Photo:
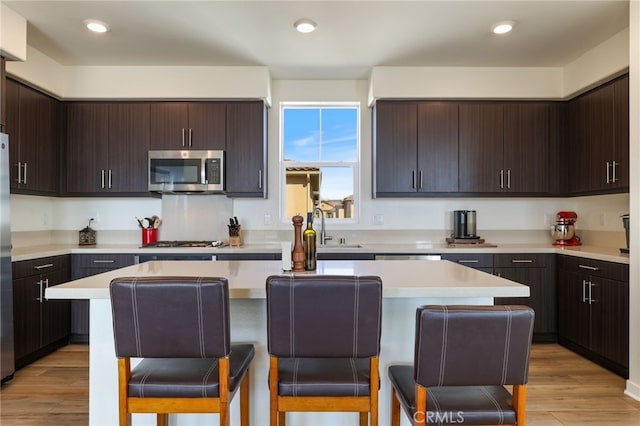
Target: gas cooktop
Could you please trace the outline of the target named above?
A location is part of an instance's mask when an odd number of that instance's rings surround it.
[[[158,241],[144,245],[140,248],[202,248],[211,247],[215,248],[222,247],[228,245],[225,242],[218,240],[214,241]]]

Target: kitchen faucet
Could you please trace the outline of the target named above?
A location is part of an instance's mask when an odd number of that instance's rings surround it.
[[[315,212],[318,211],[320,212],[321,223],[320,238],[320,242],[321,246],[326,244],[326,240],[331,240],[333,236],[327,236],[325,230],[325,219],[324,212],[321,208],[317,207],[312,211],[315,216]]]

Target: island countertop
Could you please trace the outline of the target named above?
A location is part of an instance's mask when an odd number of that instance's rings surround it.
[[[490,298],[499,297],[529,297],[529,287],[515,282],[448,261],[432,260],[400,260],[391,262],[362,260],[350,261],[318,261],[317,271],[293,274],[342,275],[373,275],[381,277],[383,284],[383,296],[390,298],[434,297],[443,298],[476,297]],[[151,261],[126,267],[47,288],[45,294],[47,299],[109,299],[109,282],[117,277],[192,276],[203,276],[226,277],[229,282],[229,292],[232,299],[265,299],[265,279],[271,275],[293,273],[282,271],[282,261]]]

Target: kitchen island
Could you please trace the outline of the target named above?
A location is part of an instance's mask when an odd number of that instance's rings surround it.
[[[215,261],[153,261],[127,267],[48,288],[44,297],[51,299],[90,299],[90,362],[89,425],[111,426],[117,424],[118,403],[117,392],[117,368],[114,347],[108,285],[113,278],[127,276],[223,276],[229,280],[231,327],[232,342],[253,342],[257,351],[251,370],[251,418],[254,425],[268,425],[269,399],[267,386],[268,358],[266,343],[266,325],[265,280],[269,275],[282,274],[281,261]],[[494,297],[529,297],[529,287],[499,277],[446,261],[425,260],[421,261],[319,261],[317,270],[301,274],[346,275],[379,275],[383,280],[382,330],[380,364],[381,387],[379,397],[380,425],[388,424],[390,390],[386,370],[390,363],[412,361],[416,307],[423,304],[493,304]],[[288,413],[292,425],[309,426],[357,424],[357,413]],[[171,425],[194,425],[216,424],[218,416],[211,414],[187,415],[171,415]],[[134,414],[133,425],[155,425],[155,416],[147,414]],[[239,424],[237,396],[232,403],[231,425]]]

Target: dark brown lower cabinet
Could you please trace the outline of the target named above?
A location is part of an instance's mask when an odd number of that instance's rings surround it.
[[[70,331],[70,302],[66,300],[48,300],[44,298],[45,289],[69,281],[70,277],[70,259],[69,255],[65,255],[17,262],[13,262],[14,320],[14,345],[16,368],[20,368],[67,344]]]
[[[72,257],[72,279],[75,280],[86,277],[95,275],[135,264],[135,256],[131,254],[75,254]],[[70,341],[77,343],[89,343],[89,300],[73,300],[71,307],[71,330]]]
[[[560,343],[623,377],[628,377],[629,327],[629,296],[628,265],[566,256],[560,256],[558,268],[558,339]]]

